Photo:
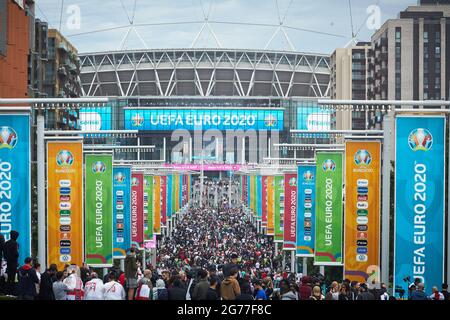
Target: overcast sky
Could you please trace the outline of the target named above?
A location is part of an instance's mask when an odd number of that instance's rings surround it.
[[[284,29],[292,45],[286,39],[280,29],[267,48],[275,50],[292,50],[292,46],[297,51],[329,54],[337,47],[342,47],[349,43],[352,37],[352,30],[348,0],[137,0],[136,10],[133,18],[134,0],[37,0],[36,16],[49,22],[50,27],[61,29],[63,34],[82,52],[108,51],[112,50],[154,48],[189,48],[202,27],[204,16],[208,16],[209,24],[223,48],[254,49],[264,49],[277,29],[275,26],[252,26],[227,23],[229,22],[277,25],[284,18]],[[378,4],[381,14],[381,23],[396,16],[409,5],[417,4],[417,0],[351,0],[354,29],[358,40],[368,41],[373,31],[365,25],[368,17],[367,8],[372,5]],[[198,38],[195,47],[219,47],[209,29],[205,28]],[[80,19],[68,11],[74,9],[80,11]],[[130,20],[134,21],[135,28],[139,36],[130,28]],[[128,31],[130,32],[126,42],[121,43]],[[301,31],[291,28],[312,30],[316,32]],[[277,1],[279,6],[279,15],[277,8]],[[80,21],[78,29],[76,21]],[[63,7],[61,20],[61,7]],[[112,29],[107,31],[98,30]]]

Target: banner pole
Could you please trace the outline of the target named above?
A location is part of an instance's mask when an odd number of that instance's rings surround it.
[[[447,191],[448,195],[447,202],[447,250],[447,271],[446,282],[447,284],[450,280],[450,212],[449,214],[450,208],[450,167],[449,165],[448,176],[448,184]],[[446,149],[447,154],[449,153],[450,149],[450,116],[448,120],[449,132],[449,143],[447,151]]]
[[[307,257],[304,257],[303,260],[303,266],[302,270],[303,268],[302,272],[304,276],[307,276],[308,275],[307,264]]]
[[[382,233],[381,237],[382,241],[381,268],[381,282],[389,284],[389,266],[390,244],[390,192],[391,184],[390,180],[391,172],[391,137],[393,126],[393,119],[392,114],[388,113],[384,118],[383,123],[384,132],[383,134],[384,138],[383,143],[383,152],[382,185],[382,200]]]
[[[295,273],[295,267],[296,257],[296,253],[293,249],[293,251],[291,251],[291,273]]]
[[[120,267],[121,271],[125,271],[125,259],[123,258],[124,259],[120,259]]]
[[[37,110],[37,136],[36,140],[37,148],[37,180],[38,204],[38,259],[42,270],[46,270],[46,232],[45,195],[46,191],[45,184],[45,137],[44,133],[45,127],[45,119],[42,110]],[[23,264],[23,261],[18,262]]]

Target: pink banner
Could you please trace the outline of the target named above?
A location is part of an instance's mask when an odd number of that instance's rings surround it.
[[[146,240],[144,243],[144,247],[147,249],[152,249],[156,248],[157,243],[156,236],[157,235],[153,235],[153,239],[149,240]]]
[[[293,173],[291,174],[285,174],[285,199],[284,206],[285,204],[284,223],[284,229],[283,250],[296,250],[296,240],[297,230],[296,232],[297,218],[297,173]]]
[[[237,171],[241,170],[243,166],[239,165],[223,164],[204,164],[203,167],[203,171]],[[177,170],[186,171],[201,171],[202,169],[202,165],[200,164],[164,164],[165,167]]]
[[[163,226],[167,226],[166,221],[167,223],[167,195],[166,191],[167,187],[167,176],[161,176],[161,225]]]
[[[132,246],[135,247],[143,247],[144,235],[144,220],[143,199],[143,195],[144,177],[142,173],[132,173],[132,179],[131,202],[131,224]]]
[[[267,176],[263,176],[262,179],[262,221],[262,225],[263,227],[267,227],[267,180],[268,182]]]

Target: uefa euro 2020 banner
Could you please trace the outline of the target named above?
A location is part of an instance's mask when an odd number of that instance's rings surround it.
[[[101,154],[87,154],[85,157],[85,233],[86,263],[92,266],[101,267],[107,267],[112,266],[113,260],[113,219],[112,215],[113,197],[113,179],[112,175],[113,171],[112,162],[113,158],[111,154],[99,155]]]
[[[167,227],[167,176],[161,176],[161,181],[160,179],[161,187],[161,226],[163,227]]]
[[[262,177],[263,176],[259,175],[257,176],[256,177],[256,194],[255,192],[256,200],[256,205],[257,219],[258,221],[262,221]]]
[[[316,156],[316,217],[315,240],[314,265],[318,265],[331,266],[342,265],[343,223],[343,203],[342,199],[343,175],[343,154],[339,152],[318,152]]]
[[[380,273],[380,262],[379,258],[380,244],[380,189],[381,155],[381,143],[378,141],[347,141],[345,151],[346,167],[345,192],[346,196],[345,211],[345,240],[344,277],[352,281],[365,282],[372,283],[373,280],[378,280]]]
[[[154,229],[153,223],[154,219],[153,218],[153,207],[154,209],[153,202],[153,187],[154,183],[153,180],[153,176],[149,175],[145,175],[144,178],[144,241],[151,241],[153,238],[153,227]]]
[[[394,268],[394,287],[397,298],[401,291],[408,292],[408,285],[417,278],[424,283],[426,292],[430,295],[432,286],[439,286],[443,283],[444,273],[444,267],[445,203],[445,129],[446,125],[444,117],[436,116],[405,117],[396,117],[395,176],[395,237]]]
[[[314,257],[315,221],[315,171],[316,167],[313,165],[300,165],[298,168],[298,199],[297,232],[297,245],[296,256],[301,257]]]
[[[154,176],[154,186],[153,190],[154,208],[154,234],[156,235],[160,235],[161,233],[161,176]]]
[[[113,254],[114,258],[122,259],[126,257],[126,252],[131,246],[131,201],[130,197],[131,193],[131,167],[118,166],[113,168],[113,247]]]
[[[261,196],[262,214],[262,227],[266,228],[267,231],[267,199],[268,201],[267,196],[268,185],[267,187],[268,181],[268,176],[262,176],[262,192]]]
[[[75,264],[80,265],[84,261],[83,248],[83,192],[83,146],[82,141],[65,142],[55,141],[48,141],[47,146],[47,259],[48,265],[55,264],[62,270],[65,264]]]
[[[296,251],[297,221],[297,181],[297,173],[285,173],[285,198],[284,205],[285,209],[284,220],[284,229],[283,246],[283,250]]]
[[[0,117],[0,202],[0,229],[7,242],[10,238],[10,231],[14,230],[18,232],[19,236],[17,240],[19,245],[19,264],[23,263],[25,258],[31,256],[31,174],[30,170],[31,166],[30,151],[30,116],[27,114],[2,114]]]
[[[274,176],[267,176],[267,235],[272,236],[274,236],[274,229],[275,231],[274,224],[274,180],[275,182]]]
[[[142,248],[144,244],[144,207],[143,209],[144,201],[144,174],[140,172],[132,172],[131,193],[131,241],[132,247]]]
[[[284,185],[285,181],[284,179],[284,175],[276,175],[274,178],[274,223],[275,227],[274,234],[275,232],[274,242],[283,242],[284,226]]]

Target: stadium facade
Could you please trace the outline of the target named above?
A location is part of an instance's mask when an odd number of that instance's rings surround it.
[[[277,132],[279,143],[295,142],[290,133],[290,129],[328,129],[333,126],[334,115],[317,107],[317,99],[330,96],[330,55],[299,53],[295,52],[215,49],[172,49],[89,53],[80,55],[82,88],[84,96],[118,96],[117,100],[105,108],[86,108],[80,112],[80,126],[85,129],[128,129],[139,130],[142,145],[155,145],[157,150],[162,150],[163,138],[166,138],[166,159],[171,162],[186,161],[185,155],[175,156],[171,150],[178,144],[170,139],[175,129],[184,129],[191,133],[195,131],[194,124],[201,123],[203,130],[216,129],[224,133],[230,130],[249,130]],[[222,152],[214,161],[240,163],[243,159],[238,156],[237,146],[232,155]],[[245,146],[245,161],[249,162],[253,153],[258,153],[259,146]],[[160,153],[140,153],[141,159],[154,160],[164,158]],[[283,150],[283,157],[295,157],[293,150]],[[257,162],[263,162],[264,155],[258,154]],[[128,153],[121,156],[132,159],[133,155]]]

